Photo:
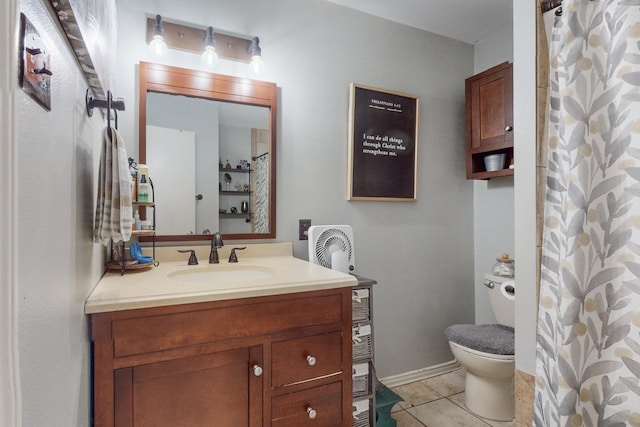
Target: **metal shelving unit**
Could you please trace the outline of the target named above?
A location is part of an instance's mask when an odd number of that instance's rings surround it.
[[[353,406],[354,412],[353,427],[375,427],[376,423],[375,384],[373,328],[373,301],[372,296],[373,286],[377,281],[357,276],[358,285],[353,288],[352,301],[352,329],[353,351]]]

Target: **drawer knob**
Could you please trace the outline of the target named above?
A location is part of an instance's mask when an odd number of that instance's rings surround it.
[[[307,409],[307,413],[309,418],[311,419],[315,419],[317,415],[317,413],[312,407],[308,406]]]
[[[513,127],[509,125],[508,125],[506,126],[505,127],[505,132],[509,132],[513,130]]]
[[[263,373],[263,368],[260,366],[256,364],[257,365],[253,365],[253,372],[256,377],[260,377]]]
[[[315,366],[316,364],[316,358],[311,355],[307,355],[306,359],[309,366]]]

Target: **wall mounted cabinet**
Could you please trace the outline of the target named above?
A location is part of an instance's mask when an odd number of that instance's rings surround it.
[[[512,97],[513,89],[512,64],[506,62],[466,79],[465,84],[466,102],[465,100],[466,118],[466,173],[468,179],[487,179],[500,176],[513,175],[514,171],[511,166],[513,162],[513,101]],[[492,154],[505,154],[505,160],[503,168],[493,171],[486,171],[484,160],[486,156]]]

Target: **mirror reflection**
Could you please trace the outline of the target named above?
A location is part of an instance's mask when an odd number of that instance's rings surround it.
[[[208,234],[218,231],[225,234],[268,233],[269,222],[268,202],[269,198],[268,177],[269,167],[269,110],[265,107],[246,105],[162,93],[148,92],[147,97],[147,164],[152,170],[156,194],[156,232],[161,235]]]
[[[225,239],[258,239],[275,238],[275,150],[276,84],[156,64],[140,62],[139,133],[139,162],[148,165],[154,186],[156,229],[156,240],[163,241],[209,240],[212,233],[220,231]]]

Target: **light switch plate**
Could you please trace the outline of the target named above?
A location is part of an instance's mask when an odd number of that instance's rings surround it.
[[[311,219],[300,219],[299,222],[299,240],[308,240],[308,230],[311,225]]]

